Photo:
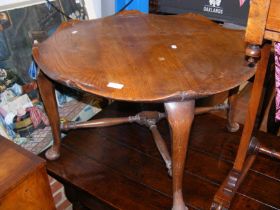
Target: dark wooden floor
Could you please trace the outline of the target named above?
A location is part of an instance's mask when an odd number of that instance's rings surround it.
[[[126,210],[145,209],[151,210],[162,209],[171,209],[172,201],[172,192],[171,185],[172,181],[168,176],[163,162],[156,148],[149,130],[136,124],[128,124],[112,127],[71,131],[63,141],[61,157],[58,161],[48,161],[47,166],[49,173],[67,185],[73,187],[80,192],[75,197],[82,200],[83,204],[94,206],[94,209],[122,209]],[[214,115],[206,114],[207,115],[196,116],[193,126],[184,177],[184,196],[186,204],[192,209],[209,209],[214,194],[232,166],[236,153],[241,133],[228,133],[225,128],[225,120]],[[280,209],[280,162],[259,156],[242,185],[233,202],[231,209]],[[140,110],[142,106],[115,103],[96,117],[115,116],[125,116],[136,113]],[[280,140],[264,133],[256,134],[264,144],[280,149]],[[165,120],[164,120],[159,123],[160,130],[170,147],[169,129]]]

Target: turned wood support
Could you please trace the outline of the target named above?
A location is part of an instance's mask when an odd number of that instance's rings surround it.
[[[244,164],[244,167],[241,173],[233,169],[231,170],[226,178],[220,187],[215,195],[213,202],[210,209],[213,210],[224,210],[229,209],[232,200],[236,192],[243,181],[256,158],[256,154],[251,154],[253,155],[249,155]]]
[[[157,147],[166,165],[166,167],[168,171],[169,176],[172,176],[172,161],[166,144],[159,131],[158,130],[156,125],[151,125],[149,128],[151,131]]]
[[[48,116],[52,130],[53,138],[54,139],[53,144],[51,148],[47,150],[46,154],[45,154],[47,159],[52,160],[59,158],[60,154],[60,144],[61,140],[60,135],[60,126],[59,117],[56,100],[55,93],[54,85],[50,79],[46,77],[42,71],[41,70],[38,76],[37,81],[41,97],[44,103],[45,110]]]
[[[136,122],[137,118],[137,114],[136,116],[123,117],[117,118],[107,118],[92,120],[86,122],[82,122],[68,121],[61,123],[60,127],[61,127],[62,130],[67,131],[71,129],[88,128],[102,127],[106,127],[110,126],[117,125],[125,123],[129,123]]]
[[[165,117],[165,113],[162,113],[154,111],[143,111],[139,113],[134,117],[136,118],[135,122],[141,125],[146,125],[144,126],[151,127],[149,126],[154,125],[159,121]]]
[[[158,112],[154,111],[143,111],[134,116],[125,117],[113,118],[105,118],[87,121],[88,122],[80,122],[68,121],[61,123],[61,129],[65,131],[67,131],[71,129],[86,128],[105,127],[117,125],[127,123],[133,123],[133,122],[150,127],[151,125],[155,125],[158,121],[165,117],[165,114],[163,113]]]
[[[195,109],[194,108],[195,103],[194,100],[179,102],[174,102],[164,103],[171,132],[172,138],[172,158],[173,162],[172,166],[173,184],[173,210],[186,210],[187,208],[184,203],[182,191],[183,175],[188,144],[191,127],[193,121]]]
[[[280,152],[279,152],[272,148],[269,148],[264,146],[258,141],[256,137],[252,137],[249,147],[249,153],[254,154],[258,154],[258,153],[266,155],[272,158],[274,158],[280,160]]]
[[[89,122],[65,122],[61,124],[61,129],[66,131],[70,129],[86,128],[103,127],[116,125],[126,123],[137,123],[141,125],[143,125],[149,128],[152,133],[154,140],[159,151],[165,163],[168,170],[168,174],[172,177],[172,171],[171,167],[172,163],[170,155],[166,144],[164,140],[158,130],[156,124],[160,120],[165,117],[165,113],[162,113],[154,111],[143,111],[134,116],[125,117],[117,118],[106,118],[88,121]]]
[[[245,51],[245,55],[247,56],[248,63],[250,66],[254,66],[257,62],[261,56],[261,49],[259,45],[249,44],[248,44]]]
[[[72,129],[87,128],[104,127],[122,124],[125,123],[137,123],[145,126],[149,128],[153,136],[156,145],[165,163],[169,175],[172,176],[172,161],[166,143],[158,130],[156,124],[157,122],[166,117],[167,114],[154,111],[143,111],[134,116],[115,118],[106,118],[93,120],[85,122],[80,122],[68,121],[61,123],[60,128],[65,131]],[[226,110],[229,108],[229,105],[225,103],[226,104],[219,104],[214,106],[206,107],[199,107],[195,108],[195,114],[201,114],[213,111]]]
[[[143,111],[134,116],[115,118],[106,118],[93,120],[86,122],[65,122],[61,124],[61,129],[65,131],[72,129],[85,128],[104,127],[122,124],[125,123],[137,123],[141,125],[143,125],[147,127],[151,130],[154,140],[159,151],[165,163],[168,170],[168,174],[172,177],[172,169],[171,167],[172,163],[170,155],[166,144],[164,140],[158,130],[156,124],[160,120],[165,117],[165,113],[162,113],[154,111]]]
[[[230,106],[228,105],[230,104],[224,103],[220,104],[218,104],[213,106],[205,107],[197,107],[195,108],[195,112],[196,116],[198,114],[202,114],[210,112],[221,111],[228,110]]]
[[[169,175],[172,176],[172,170],[171,165],[172,167],[172,162],[166,143],[162,137],[160,133],[157,128],[156,123],[162,119],[162,118],[166,117],[165,113],[156,112],[152,111],[145,111],[141,112],[134,117],[136,119],[135,122],[141,125],[143,125],[149,128],[153,136],[153,138],[158,149],[166,165],[168,172]]]
[[[248,151],[248,155],[244,164],[243,169],[240,173],[239,171],[232,169],[231,171],[219,189],[214,198],[214,201],[212,205],[211,209],[228,209],[230,206],[231,201],[240,185],[246,176],[249,170],[254,162],[256,158],[256,155],[259,153],[266,155],[270,157],[275,158],[280,160],[280,153],[272,149],[270,149],[260,144],[256,137],[252,137],[251,141],[250,142]]]
[[[141,125],[144,125],[149,128],[153,136],[153,138],[158,149],[166,165],[168,172],[169,175],[172,176],[172,170],[171,165],[172,167],[172,162],[166,143],[162,137],[160,133],[157,128],[156,123],[162,119],[162,118],[166,117],[165,113],[156,112],[152,111],[145,111],[141,112],[134,117],[137,120],[133,121]]]
[[[87,128],[104,127],[116,125],[126,123],[131,123],[135,122],[139,124],[144,125],[148,127],[153,124],[157,123],[160,120],[166,117],[165,113],[162,113],[154,111],[143,111],[134,116],[115,118],[107,118],[91,120],[86,122],[80,122],[70,121],[62,122],[60,126],[60,129],[66,131],[71,130],[69,129]],[[219,104],[214,106],[204,107],[199,107],[195,108],[195,114],[202,114],[214,111],[228,110],[230,106],[231,105],[224,103],[226,104]]]
[[[166,117],[167,114],[154,111],[143,111],[134,116],[115,118],[109,118],[97,119],[85,122],[80,122],[68,121],[61,123],[60,128],[62,130],[67,131],[71,129],[87,128],[104,127],[117,125],[125,123],[137,123],[145,126],[149,128],[152,134],[157,147],[166,165],[167,170],[169,175],[172,176],[172,162],[166,143],[158,130],[156,124],[157,122]],[[195,108],[195,114],[201,114],[213,111],[228,110],[230,104],[219,104],[214,106],[206,107],[199,107]]]

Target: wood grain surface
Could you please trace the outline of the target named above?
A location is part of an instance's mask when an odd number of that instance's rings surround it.
[[[34,58],[39,66],[48,77],[68,86],[84,90],[91,93],[114,99],[132,101],[157,102],[182,100],[210,95],[230,89],[249,79],[255,72],[254,68],[247,67],[244,57],[244,32],[225,29],[202,16],[192,14],[171,16],[165,16],[146,14],[126,14],[128,15],[112,16],[97,20],[65,23],[48,39],[44,42],[34,46],[33,51]]]
[[[259,105],[261,104],[265,81],[267,73],[269,57],[271,53],[271,41],[280,41],[279,12],[279,0],[251,0],[245,39],[248,45],[245,52],[248,57],[248,61],[254,65],[256,65],[256,73],[252,91],[248,106],[245,123],[233,168],[229,173],[227,177],[224,181],[215,195],[211,210],[218,209],[228,209],[240,185],[242,186],[243,178],[247,178],[249,175],[248,170],[254,162],[256,157],[257,152],[253,153],[248,151],[249,145],[252,147],[254,129],[256,125],[256,119]],[[264,147],[262,152],[266,154],[274,154],[269,156],[279,157],[274,147],[270,147],[272,149]],[[258,151],[260,149],[255,147],[254,151]]]
[[[267,12],[268,14],[270,4],[270,0],[269,1],[265,0],[254,0],[250,1],[250,10],[249,12],[247,25],[246,32],[246,42],[250,43],[251,44],[261,45],[263,41],[266,26],[266,22],[268,17]]]
[[[274,0],[270,2],[270,7],[268,15],[266,28],[273,31],[277,31],[280,32],[280,15],[279,17],[280,9],[280,0]]]
[[[46,164],[44,160],[25,150],[11,141],[0,136],[0,210],[13,210],[17,209],[36,210],[40,209],[45,210],[54,210],[55,207],[46,171]]]
[[[30,172],[35,170],[38,166],[43,167],[45,163],[41,158],[39,158],[32,154],[24,150],[15,144],[1,136],[0,137],[0,187],[0,195],[3,195],[6,191],[6,193],[13,189],[16,185],[11,183],[17,183],[21,182],[28,176]]]

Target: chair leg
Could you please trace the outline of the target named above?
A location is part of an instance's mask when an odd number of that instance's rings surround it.
[[[244,127],[241,138],[240,143],[237,154],[234,164],[234,169],[238,171],[241,171],[245,160],[248,148],[254,127],[257,113],[261,98],[263,86],[265,78],[268,62],[270,53],[271,45],[269,44],[265,44],[261,51],[262,56],[256,67],[257,68],[255,78],[251,95],[249,103],[245,122]]]
[[[250,154],[246,160],[246,158],[252,133],[254,128],[257,113],[260,101],[267,68],[270,53],[271,45],[266,43],[261,50],[261,58],[256,67],[256,73],[251,96],[250,99],[247,112],[245,123],[237,153],[233,168],[216,193],[214,199],[211,209],[225,209],[229,208],[231,201],[235,194],[243,179],[246,175],[248,170],[254,161],[254,156],[253,158]]]
[[[42,99],[45,107],[46,112],[48,116],[50,123],[54,140],[53,144],[51,148],[47,150],[46,154],[45,154],[47,159],[52,160],[59,158],[60,154],[60,144],[61,140],[60,135],[60,123],[58,110],[56,101],[54,85],[51,80],[44,75],[42,71],[41,70],[38,76],[37,81],[40,93]]]
[[[186,210],[187,208],[185,205],[182,192],[183,174],[185,163],[186,154],[188,145],[190,131],[194,116],[194,109],[195,103],[193,99],[189,101],[181,102],[173,102],[165,103],[165,107],[169,124],[171,129],[172,137],[172,157],[173,165],[172,163],[173,185],[173,210]]]

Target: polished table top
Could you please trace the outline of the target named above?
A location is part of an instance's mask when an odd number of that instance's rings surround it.
[[[42,43],[35,45],[33,49],[34,58],[43,72],[52,79],[68,86],[84,90],[91,93],[109,98],[121,100],[151,102],[178,101],[197,98],[210,95],[230,89],[249,79],[255,72],[255,68],[248,67],[245,61],[244,52],[245,47],[243,31],[226,29],[201,16],[192,14],[185,15],[167,16],[144,14],[129,14],[125,15],[112,16],[97,20],[63,23],[52,36]]]

